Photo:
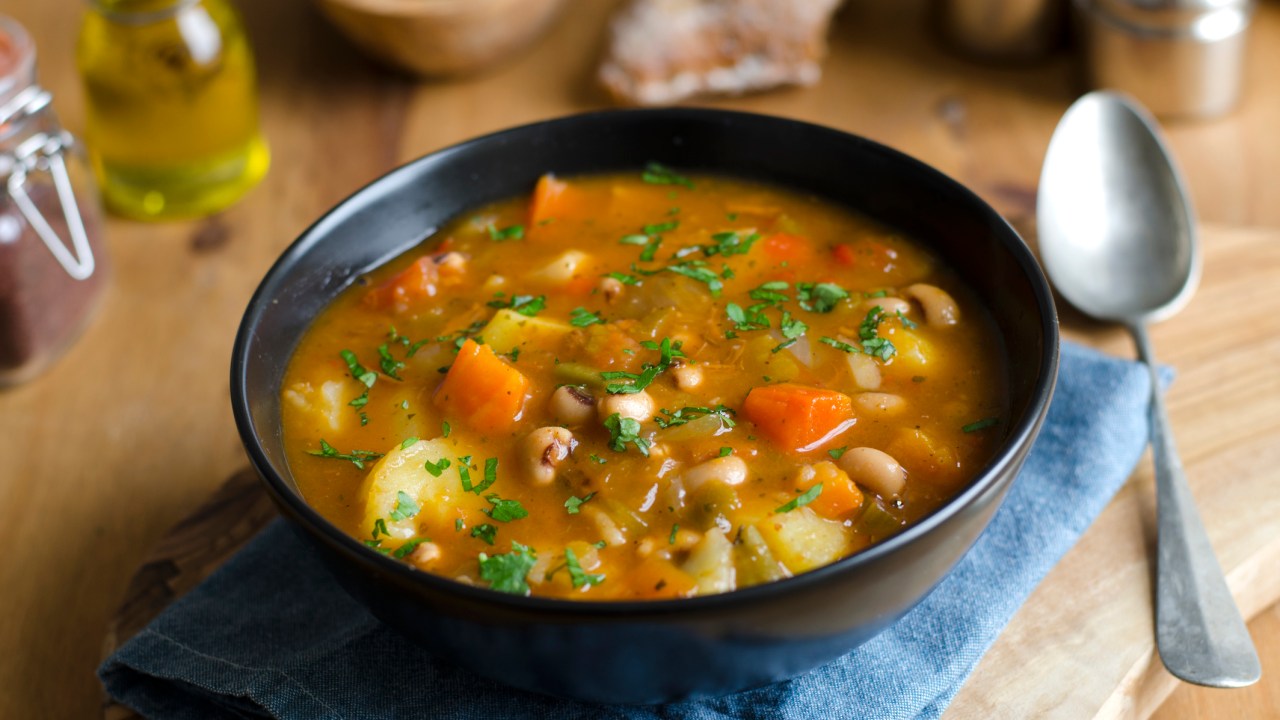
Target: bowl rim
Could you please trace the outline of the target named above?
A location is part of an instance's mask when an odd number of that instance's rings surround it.
[[[247,306],[235,338],[230,369],[232,414],[251,464],[281,508],[341,555],[392,576],[397,582],[425,585],[428,589],[474,603],[554,618],[632,619],[677,614],[722,611],[766,601],[775,595],[801,591],[874,562],[929,534],[990,491],[1018,459],[1019,449],[1029,445],[1047,413],[1057,379],[1060,344],[1057,313],[1050,287],[1036,259],[1015,229],[972,190],[935,168],[907,154],[858,135],[824,125],[772,115],[711,108],[662,108],[654,109],[607,109],[561,116],[503,129],[450,145],[404,163],[357,189],[322,215],[283,251],[260,281]],[[1043,340],[1039,359],[1041,367],[1025,410],[988,464],[954,497],[896,535],[826,565],[785,578],[717,594],[684,598],[637,600],[563,599],[509,594],[426,572],[371,550],[318,513],[280,475],[264,453],[248,404],[247,379],[251,346],[260,317],[272,301],[271,293],[299,258],[324,238],[331,226],[337,225],[367,202],[402,184],[400,179],[424,165],[478,146],[565,123],[602,122],[624,115],[676,121],[737,120],[772,123],[820,135],[860,141],[866,151],[883,156],[955,191],[995,228],[1000,241],[1030,284],[1037,306],[1036,313]],[[411,249],[407,247],[381,259],[379,263]]]

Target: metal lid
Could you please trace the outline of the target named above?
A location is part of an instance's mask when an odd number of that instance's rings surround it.
[[[1080,4],[1092,11],[1106,15],[1110,19],[1130,26],[1137,30],[1160,30],[1189,32],[1205,40],[1213,40],[1235,34],[1247,25],[1253,10],[1254,0],[1086,0]]]

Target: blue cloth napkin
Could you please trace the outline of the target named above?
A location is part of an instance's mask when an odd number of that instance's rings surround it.
[[[1148,375],[1143,367],[1065,343],[1056,395],[1044,428],[1023,471],[987,530],[949,576],[909,614],[872,640],[838,660],[790,681],[717,699],[660,706],[599,706],[554,699],[511,689],[439,661],[377,621],[344,593],[289,529],[277,521],[197,589],[174,604],[100,666],[99,674],[109,694],[152,719],[205,720],[216,718],[278,718],[282,720],[380,720],[389,718],[694,720],[733,718],[937,718],[1035,585],[1079,537],[1131,473],[1147,442]]]

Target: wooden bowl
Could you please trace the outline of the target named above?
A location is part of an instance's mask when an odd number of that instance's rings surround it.
[[[432,77],[458,75],[481,70],[503,60],[529,44],[548,28],[564,4],[564,0],[317,0],[321,11],[353,42],[378,59],[415,74]]]

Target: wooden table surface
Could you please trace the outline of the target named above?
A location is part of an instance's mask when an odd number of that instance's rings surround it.
[[[388,72],[361,56],[322,21],[306,0],[241,2],[258,54],[264,124],[275,160],[266,181],[234,209],[203,221],[152,225],[113,220],[107,230],[116,273],[101,314],[80,343],[44,377],[0,395],[0,548],[0,718],[90,718],[98,715],[100,688],[94,675],[104,629],[135,566],[159,536],[245,462],[230,414],[227,366],[235,327],[252,290],[275,256],[319,214],[367,181],[413,157],[482,132],[604,105],[591,80],[609,2],[579,0],[550,35],[516,61],[479,78],[426,84]],[[1031,217],[1039,166],[1052,128],[1077,91],[1069,56],[1007,68],[973,64],[947,55],[923,29],[923,1],[850,0],[831,32],[832,50],[821,85],[708,104],[804,118],[862,134],[920,157],[970,186],[1008,216],[1023,223]],[[1166,128],[1204,222],[1217,225],[1280,229],[1280,206],[1268,174],[1280,165],[1280,93],[1271,76],[1280,65],[1280,4],[1261,3],[1250,48],[1248,95],[1233,115],[1216,121],[1170,124]],[[3,11],[30,29],[39,49],[40,72],[66,125],[78,132],[84,121],[73,57],[79,0],[5,0]],[[1158,718],[1276,717],[1280,712],[1280,611],[1272,607],[1250,624],[1263,657],[1264,682],[1244,692],[1179,688]]]

